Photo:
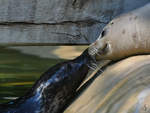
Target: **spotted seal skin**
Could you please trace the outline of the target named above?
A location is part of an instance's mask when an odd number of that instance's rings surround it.
[[[30,91],[24,96],[17,99],[6,104],[0,105],[0,113],[61,113],[64,108],[65,104],[66,105],[76,92],[77,89],[83,80],[86,76],[89,71],[89,65],[94,61],[90,55],[89,55],[87,50],[85,50],[80,56],[73,60],[67,61],[56,65],[51,68],[40,77],[38,81],[34,84]]]
[[[117,60],[127,57],[135,55],[144,54],[149,54],[150,52],[150,3],[140,8],[130,12],[126,14],[120,15],[120,16],[113,19],[103,30],[97,41],[92,44],[89,48],[89,54],[94,55],[96,55],[96,59],[98,60],[102,59]]]

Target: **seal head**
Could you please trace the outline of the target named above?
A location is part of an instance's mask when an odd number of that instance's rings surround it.
[[[145,54],[150,53],[150,31],[149,33],[150,27],[150,4],[147,5],[143,7],[126,14],[124,14],[112,20],[103,30],[101,34],[97,40],[89,47],[89,54],[94,55],[92,56],[96,55],[96,58],[97,60],[104,59],[116,60],[124,58],[129,56],[141,54]]]

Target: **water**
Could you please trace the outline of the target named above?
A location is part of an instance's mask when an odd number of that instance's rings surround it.
[[[40,46],[36,46],[32,47],[30,46],[28,47],[14,47],[8,48],[0,47],[0,103],[4,103],[24,95],[31,87],[34,83],[40,76],[43,72],[44,72],[49,68],[54,65],[65,60],[72,59],[81,54],[81,52],[87,47],[81,46],[76,47],[74,46],[55,46],[47,47],[43,46],[39,47]]]

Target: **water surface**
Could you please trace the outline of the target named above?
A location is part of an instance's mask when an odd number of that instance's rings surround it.
[[[53,46],[49,47],[41,46],[42,47],[37,46],[31,47],[32,46],[26,47],[27,46],[23,47],[10,47],[8,48],[0,47],[0,103],[4,103],[24,95],[27,90],[29,90],[34,83],[40,76],[40,75],[44,72],[49,68],[54,65],[65,60],[67,60],[75,58],[75,57],[80,55],[81,53],[86,47],[83,46],[79,47],[81,46],[74,47],[76,46]]]

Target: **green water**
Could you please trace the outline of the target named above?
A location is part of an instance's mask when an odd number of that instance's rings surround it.
[[[63,60],[66,59],[70,59],[69,52],[69,50],[66,51],[66,53],[64,53],[65,50],[61,49],[60,50],[61,47],[53,47],[52,50],[49,46],[50,50],[50,51],[43,51],[46,49],[40,49],[43,47],[39,47],[41,48],[32,47],[32,49],[29,47],[22,47],[21,50],[6,48],[2,48],[1,46],[0,51],[0,103],[4,103],[16,98],[24,95],[27,90],[29,90],[35,81],[39,78],[41,74],[47,70],[49,68],[59,62],[65,61]],[[63,51],[59,56],[59,51],[57,52],[58,54],[52,54],[51,52],[55,51],[59,48],[61,53],[61,51]],[[78,47],[78,48],[74,50],[80,52],[83,50],[83,47]],[[69,54],[65,58],[61,57],[61,55],[63,56],[64,54]],[[23,53],[22,50],[24,50],[28,52],[28,54]],[[47,57],[41,57],[42,53],[44,56],[46,53]],[[76,54],[72,57],[76,57],[78,55]],[[71,53],[73,51],[71,50],[70,50]]]

